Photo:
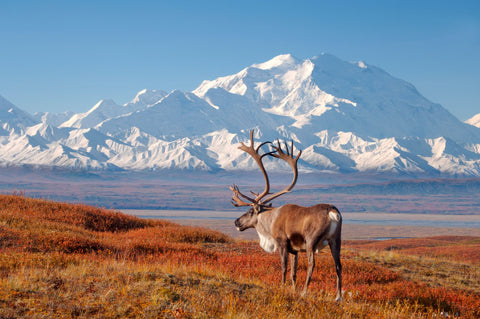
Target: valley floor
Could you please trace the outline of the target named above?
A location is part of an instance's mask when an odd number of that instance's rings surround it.
[[[248,190],[258,191],[264,183],[259,175],[251,172],[168,172],[135,172],[77,171],[57,169],[33,169],[13,168],[0,168],[0,193],[11,194],[16,191],[30,197],[119,209],[159,209],[224,211],[233,209],[230,202],[232,194],[228,186],[234,183]],[[460,179],[401,179],[390,176],[368,176],[332,174],[316,175],[301,175],[293,192],[285,195],[274,202],[276,206],[293,202],[306,206],[322,203],[334,204],[342,213],[355,212],[406,214],[480,215],[480,178]],[[281,189],[290,182],[291,175],[272,176],[272,189]]]
[[[411,238],[437,236],[448,236],[452,235],[461,236],[476,236],[480,237],[480,228],[469,228],[437,227],[408,226],[374,225],[345,224],[342,227],[342,238],[345,240],[381,240],[393,238]],[[182,225],[203,227],[219,231],[228,235],[233,238],[249,240],[258,240],[258,236],[255,230],[251,229],[241,232],[237,231],[233,225],[233,221],[229,220],[210,220],[188,219],[172,219],[174,222]]]
[[[349,240],[361,240],[368,239],[379,240],[391,238],[401,238],[456,235],[463,236],[480,236],[480,215],[456,215],[422,214],[403,214],[371,213],[364,212],[360,213],[343,213],[343,225],[342,238]],[[167,220],[183,225],[204,227],[222,232],[234,238],[252,240],[258,239],[256,231],[251,229],[239,233],[234,226],[234,220],[243,214],[244,210],[231,211],[165,210],[135,210],[127,209],[121,211],[127,214],[144,218],[159,218]]]

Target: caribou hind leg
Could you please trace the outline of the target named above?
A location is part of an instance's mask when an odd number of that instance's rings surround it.
[[[333,259],[334,259],[336,269],[337,279],[337,288],[335,301],[341,301],[342,299],[341,288],[342,290],[342,267],[340,259],[340,254],[341,242],[340,237],[335,238],[337,239],[332,239],[329,243]]]
[[[308,247],[307,248],[307,252],[306,250],[308,261],[308,268],[307,275],[302,295],[306,295],[308,288],[309,283],[310,283],[313,272],[315,265],[315,258],[314,254],[315,252],[314,247],[310,247],[312,246]]]

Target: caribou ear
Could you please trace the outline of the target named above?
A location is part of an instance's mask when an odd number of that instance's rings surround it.
[[[255,214],[259,214],[263,212],[272,207],[272,205],[273,204],[269,203],[265,205],[262,204],[253,206],[253,210]]]

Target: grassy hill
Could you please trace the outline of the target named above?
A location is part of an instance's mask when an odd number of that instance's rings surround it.
[[[28,198],[18,195],[0,195],[0,318],[53,318],[103,318],[107,317],[128,318],[251,318],[403,318],[439,316],[443,315],[473,318],[480,317],[480,237],[440,237],[382,241],[346,241],[342,250],[344,274],[344,302],[334,303],[335,279],[333,262],[327,250],[317,255],[317,264],[308,296],[302,298],[289,287],[280,287],[280,263],[278,255],[264,253],[257,243],[236,241],[221,233],[201,228],[182,226],[159,220],[146,220],[99,208]],[[299,283],[303,284],[306,268],[305,256],[301,256],[299,264]]]

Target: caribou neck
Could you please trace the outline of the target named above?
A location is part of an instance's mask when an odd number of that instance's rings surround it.
[[[274,208],[267,210],[263,212],[258,215],[258,222],[255,228],[259,237],[260,241],[260,246],[267,252],[274,253],[277,249],[277,243],[272,234],[272,224],[277,218],[280,211],[281,206],[280,208]]]

